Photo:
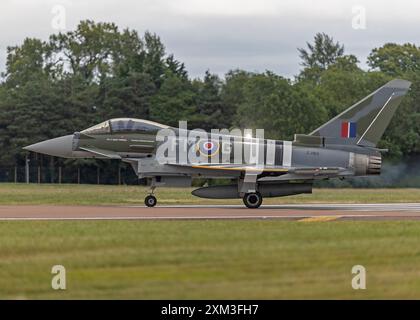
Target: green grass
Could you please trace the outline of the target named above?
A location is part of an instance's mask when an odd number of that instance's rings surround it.
[[[139,221],[39,222],[0,222],[0,298],[51,298],[68,299],[72,298],[183,299],[207,298],[212,299],[224,298],[235,299],[320,298],[324,299],[345,298],[369,299],[374,298],[420,298],[420,222],[411,221],[357,222],[319,222],[255,221]],[[67,273],[67,291],[55,291],[51,289],[51,267],[57,264],[65,265]],[[367,290],[354,291],[351,287],[351,267],[359,263],[367,268]]]
[[[13,184],[0,184],[0,205],[31,204],[83,205],[135,205],[142,204],[148,188],[138,186],[109,186],[83,185]],[[420,202],[420,189],[314,189],[313,194],[309,194],[278,198],[264,198],[264,204],[310,203],[380,203],[403,202]],[[191,195],[192,188],[179,189],[173,188],[157,188],[157,195],[159,204],[164,205],[189,204],[241,204],[241,200],[213,200],[197,198]]]
[[[62,299],[81,298],[175,299],[216,298],[242,299],[265,298],[269,299],[282,298],[413,298],[420,299],[420,221],[377,221],[297,222],[269,220],[265,221],[30,221],[0,222],[0,298],[58,298]],[[132,186],[53,185],[0,184],[0,205],[31,204],[93,205],[142,204],[147,188]],[[312,203],[335,202],[351,203],[394,202],[420,202],[420,189],[315,189],[314,194],[272,199],[265,199],[265,203]],[[209,200],[192,197],[189,189],[171,189],[160,188],[158,192],[159,204],[200,204],[239,203],[241,201]],[[51,267],[57,264],[65,265],[67,272],[67,290],[58,292],[51,289]],[[367,290],[357,292],[351,288],[351,267],[362,263],[367,269]]]

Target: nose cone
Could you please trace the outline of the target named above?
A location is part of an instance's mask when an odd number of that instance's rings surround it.
[[[53,156],[68,158],[72,157],[72,151],[73,135],[64,136],[48,140],[24,147],[23,149],[34,152],[39,153],[45,154]]]

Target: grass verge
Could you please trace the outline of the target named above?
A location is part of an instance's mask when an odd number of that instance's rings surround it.
[[[146,187],[134,186],[75,185],[19,184],[0,184],[0,205],[39,204],[66,205],[142,205],[148,189]],[[409,202],[420,202],[420,189],[314,189],[313,194],[308,194],[278,198],[264,198],[264,204],[288,204],[311,203],[386,203]],[[191,195],[192,188],[157,188],[158,204],[163,205],[194,204],[242,204],[242,200],[214,200],[197,198]]]
[[[47,298],[70,299],[74,298],[127,299],[220,299],[246,299],[319,298],[323,299],[420,298],[420,222],[411,221],[353,222],[318,222],[308,223],[284,221],[106,221],[72,222],[35,221],[31,222],[0,222],[0,298]],[[55,291],[51,289],[51,267],[58,264],[65,265],[67,273],[67,291]],[[360,264],[367,268],[367,290],[353,290],[351,286],[351,267]]]

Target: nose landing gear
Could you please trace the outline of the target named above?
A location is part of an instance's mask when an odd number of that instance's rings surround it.
[[[149,207],[154,207],[157,203],[157,198],[153,195],[150,195],[146,196],[146,197],[144,201],[146,206]]]
[[[152,185],[150,189],[150,193],[147,197],[146,195],[144,202],[147,207],[152,207],[156,206],[157,202],[157,199],[153,194],[156,187],[157,186]]]

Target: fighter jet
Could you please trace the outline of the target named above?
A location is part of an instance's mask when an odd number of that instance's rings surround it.
[[[246,208],[257,208],[261,206],[264,197],[278,197],[312,192],[312,184],[317,180],[358,176],[379,175],[381,171],[382,153],[387,150],[378,149],[377,145],[401,101],[411,85],[408,81],[396,79],[389,82],[309,134],[296,134],[293,141],[272,140],[256,135],[250,136],[242,132],[225,130],[207,133],[202,130],[189,130],[181,125],[177,128],[146,120],[127,118],[111,119],[79,132],[34,144],[23,148],[30,151],[65,158],[83,158],[116,159],[130,163],[139,178],[145,178],[151,188],[145,199],[145,206],[153,207],[158,203],[154,193],[156,187],[190,187],[193,178],[225,178],[232,182],[223,185],[202,187],[192,191],[193,195],[204,198],[221,199],[242,198]]]

